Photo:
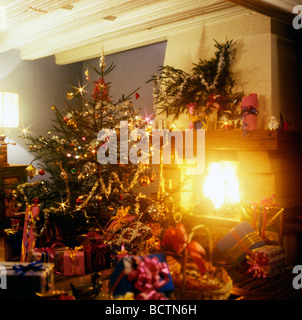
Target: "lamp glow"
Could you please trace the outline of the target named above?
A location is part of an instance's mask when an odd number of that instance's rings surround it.
[[[17,127],[19,123],[18,108],[19,95],[17,93],[5,92],[0,92],[0,123],[2,128],[5,127]]]
[[[8,166],[7,159],[7,143],[5,141],[6,137],[3,128],[6,127],[18,127],[19,121],[18,111],[18,107],[19,97],[17,93],[5,92],[0,92],[0,166]],[[14,144],[16,143],[9,143]]]

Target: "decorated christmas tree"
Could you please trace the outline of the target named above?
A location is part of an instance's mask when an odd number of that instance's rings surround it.
[[[87,84],[83,86],[71,86],[72,90],[67,92],[66,99],[67,110],[63,112],[55,106],[51,107],[55,115],[53,127],[48,131],[48,136],[26,137],[30,142],[29,148],[36,156],[26,171],[31,178],[39,174],[42,178],[46,172],[49,178],[21,184],[16,188],[15,195],[23,205],[23,209],[28,206],[38,205],[40,209],[39,217],[34,223],[35,236],[38,245],[47,245],[55,240],[61,240],[67,245],[74,246],[77,236],[86,233],[91,227],[103,229],[114,217],[129,214],[140,216],[141,222],[145,219],[157,219],[159,214],[158,205],[162,200],[160,194],[143,195],[143,188],[159,178],[153,169],[142,161],[131,163],[119,143],[122,134],[121,124],[127,127],[129,133],[134,129],[143,129],[147,136],[151,129],[150,118],[140,116],[130,99],[132,94],[123,97],[117,102],[113,102],[110,93],[110,83],[106,83],[105,76],[115,69],[112,63],[107,69],[103,54],[100,59],[100,69],[89,67],[85,72]],[[97,75],[98,80],[93,82],[94,89],[92,93],[84,90],[90,81],[90,73],[92,69]],[[127,136],[124,140],[131,145],[139,158],[141,152],[134,141]],[[144,138],[139,135],[137,142]],[[164,184],[159,180],[160,185]]]

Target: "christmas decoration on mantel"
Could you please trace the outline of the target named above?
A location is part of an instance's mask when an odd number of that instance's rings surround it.
[[[157,174],[151,166],[140,163],[135,165],[128,160],[128,164],[123,164],[120,158],[122,146],[117,143],[116,149],[117,159],[117,164],[107,163],[101,165],[97,156],[99,148],[109,147],[105,144],[112,138],[106,136],[104,141],[98,138],[99,130],[108,129],[114,130],[119,142],[121,131],[120,125],[122,120],[127,123],[129,131],[136,128],[141,129],[148,135],[151,130],[150,117],[143,117],[139,115],[139,110],[135,110],[130,98],[138,89],[127,96],[123,96],[115,104],[109,94],[110,84],[105,81],[105,76],[112,72],[115,66],[111,64],[107,69],[103,53],[100,59],[100,71],[94,67],[85,70],[85,77],[88,82],[83,86],[76,86],[72,85],[66,96],[67,111],[61,111],[55,105],[51,107],[55,116],[53,128],[48,131],[48,136],[25,136],[31,142],[28,149],[37,155],[26,170],[30,179],[38,175],[41,180],[20,184],[14,193],[23,206],[24,211],[32,206],[37,206],[41,209],[38,217],[32,221],[37,245],[48,246],[54,239],[64,241],[64,245],[71,246],[78,245],[75,241],[78,235],[86,234],[92,227],[102,231],[108,221],[122,219],[129,214],[143,222],[146,218],[148,222],[165,220],[167,209],[163,202],[165,196],[162,169]],[[159,193],[144,196],[144,188],[159,183]],[[97,73],[99,79],[93,82],[93,92],[88,92],[86,87],[91,79],[90,69]],[[128,137],[127,141],[131,147],[137,147],[134,141],[133,145]],[[113,151],[106,149],[105,154]],[[140,99],[138,93],[135,99]],[[44,180],[44,176],[51,176]],[[118,214],[125,211],[124,215]]]
[[[242,111],[240,107],[241,100],[244,94],[243,92],[233,92],[235,84],[231,70],[231,66],[234,60],[235,52],[233,41],[228,41],[222,45],[215,40],[215,47],[217,50],[214,58],[207,60],[200,59],[199,63],[194,65],[191,74],[168,65],[159,67],[160,76],[155,74],[150,81],[153,81],[154,87],[153,92],[154,102],[159,114],[165,113],[166,116],[173,115],[175,121],[182,114],[189,114],[190,121],[189,128],[194,127],[208,129],[209,118],[213,117],[224,123],[230,121],[240,127],[240,119],[242,115]]]

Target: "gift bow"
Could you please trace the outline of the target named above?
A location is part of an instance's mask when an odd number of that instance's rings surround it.
[[[193,125],[194,119],[195,121],[193,114],[194,116],[194,110],[196,106],[196,102],[188,104],[187,103],[187,107],[189,108],[189,115],[190,113],[189,120],[190,118],[189,125],[189,129],[193,129]]]
[[[75,273],[76,273],[76,268],[78,264],[78,262],[76,258],[76,253],[82,250],[83,250],[83,246],[78,246],[80,247],[76,247],[73,249],[68,247],[66,251],[69,253],[70,258],[72,262],[72,272]]]
[[[188,238],[184,224],[178,223],[175,228],[172,227],[166,230],[166,232],[162,240],[162,246],[169,250],[176,253],[176,254],[180,254],[184,249],[187,249],[200,271],[201,276],[205,274],[206,270],[205,261],[205,256],[206,254],[204,248],[200,244],[195,241],[191,241],[193,234],[192,232]]]
[[[262,251],[252,251],[247,257],[247,263],[250,265],[247,271],[248,273],[252,273],[253,271],[253,277],[261,278],[266,278],[270,271],[270,264],[269,266],[270,259],[268,255]]]
[[[42,269],[43,265],[44,264],[40,261],[35,261],[37,262],[33,262],[27,265],[15,265],[13,266],[13,270],[17,273],[22,274],[20,275],[25,275],[26,272],[31,271],[40,271]]]
[[[217,110],[221,108],[218,102],[217,102],[221,96],[222,95],[210,94],[208,98],[208,103],[207,101],[206,106],[210,108],[213,112],[213,110]]]
[[[246,116],[250,114],[254,115],[258,115],[259,114],[259,110],[258,112],[253,106],[246,106],[242,108],[243,113],[242,118],[242,129],[244,132],[244,137],[247,133],[247,129],[246,131],[247,123],[244,121]]]
[[[128,275],[129,281],[135,281],[134,287],[141,292],[136,296],[136,300],[167,300],[157,291],[169,282],[169,270],[167,264],[164,262],[159,262],[157,257],[150,257],[146,256],[141,258],[134,255],[133,259],[137,266],[137,268],[131,271]]]
[[[265,237],[265,232],[267,224],[267,214],[269,207],[279,207],[278,204],[273,204],[272,202],[275,197],[274,193],[271,197],[266,197],[264,198],[258,203],[251,202],[252,207],[254,207],[252,225],[254,229],[256,228],[257,212],[257,207],[260,206],[260,210],[264,210],[262,212],[262,218],[260,222],[259,229],[259,234],[261,237]]]
[[[126,223],[130,221],[127,218],[127,217],[129,214],[130,206],[127,206],[125,209],[123,206],[117,209],[117,211],[116,216],[110,219],[105,228],[106,230],[107,228],[107,226],[110,225],[111,222],[115,220],[116,222],[112,228],[113,230],[117,230],[123,224],[121,223]]]

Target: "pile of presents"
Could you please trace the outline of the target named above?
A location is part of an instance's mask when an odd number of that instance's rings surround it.
[[[55,290],[55,275],[72,276],[98,273],[103,270],[112,268],[113,272],[110,277],[110,293],[113,299],[133,299],[156,300],[175,299],[175,292],[190,292],[190,299],[228,299],[233,282],[222,265],[212,265],[213,247],[232,267],[244,267],[255,278],[270,278],[283,271],[285,266],[285,252],[281,245],[280,232],[284,210],[272,204],[272,199],[264,199],[261,203],[242,206],[242,220],[215,244],[204,247],[194,240],[192,232],[187,234],[185,226],[180,223],[167,229],[160,240],[161,226],[142,223],[124,211],[119,213],[108,225],[105,233],[101,234],[96,230],[81,236],[79,247],[69,248],[60,243],[54,243],[46,248],[36,248],[31,219],[39,214],[39,206],[30,206],[24,215],[16,214],[12,219],[12,228],[6,230],[5,242],[6,262],[0,262],[7,270],[7,290],[0,290],[4,298],[21,298],[25,295],[29,298],[37,298],[37,293],[43,294]],[[181,299],[182,295],[177,295],[176,299]],[[208,293],[201,296],[200,292]]]

